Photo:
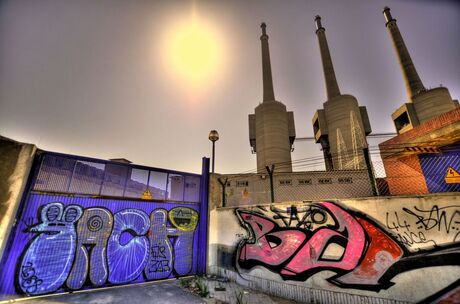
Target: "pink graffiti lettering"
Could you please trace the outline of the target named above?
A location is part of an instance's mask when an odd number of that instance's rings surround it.
[[[281,231],[270,233],[272,231],[276,224],[269,220],[257,215],[244,212],[240,212],[241,219],[250,226],[254,234],[254,243],[247,243],[240,252],[239,260],[259,260],[270,265],[279,265],[288,259],[299,247],[302,244],[306,237],[305,233],[301,231],[289,230]]]
[[[299,222],[295,227],[288,226],[282,227],[275,221],[262,214],[249,211],[237,210],[241,221],[249,231],[249,237],[242,240],[239,245],[237,253],[239,269],[250,269],[255,266],[260,265],[278,273],[285,279],[296,280],[305,280],[317,272],[325,270],[336,271],[336,275],[327,280],[332,283],[341,287],[356,288],[378,291],[387,288],[393,284],[390,280],[399,273],[418,268],[422,265],[459,265],[460,251],[458,244],[454,243],[449,247],[436,249],[411,255],[398,241],[375,222],[361,214],[347,210],[332,202],[322,202],[311,205],[311,209],[305,208],[304,212],[324,214],[329,220],[320,221],[323,226],[311,229]],[[330,245],[337,245],[331,255],[326,252]],[[281,217],[275,215],[274,220]],[[285,212],[278,208],[278,212]]]
[[[323,228],[314,233],[307,242],[281,272],[283,275],[295,275],[315,268],[322,267],[339,268],[337,269],[349,270],[353,269],[358,263],[365,245],[365,234],[363,229],[359,223],[350,215],[342,209],[331,203],[326,202],[321,205],[335,216],[339,226],[334,230],[330,228]],[[329,243],[333,238],[337,238],[336,242],[342,242],[346,243],[343,257],[338,261],[321,260],[321,254],[326,248]]]

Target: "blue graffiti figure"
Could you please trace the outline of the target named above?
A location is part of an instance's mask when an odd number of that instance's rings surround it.
[[[134,209],[125,209],[114,214],[114,223],[113,230],[107,245],[107,257],[109,269],[109,283],[116,284],[127,283],[137,278],[142,272],[146,265],[149,254],[149,242],[146,234],[150,227],[150,223],[148,215],[142,211]]]
[[[151,230],[149,231],[150,249],[149,259],[146,267],[144,273],[147,280],[168,278],[172,270],[173,259],[171,242],[168,237],[168,229],[166,225],[168,217],[168,212],[164,209],[157,209],[151,213],[150,217],[151,221]]]
[[[85,210],[77,225],[77,242],[76,255],[71,272],[66,282],[67,287],[74,289],[80,289],[84,284],[89,272],[89,280],[93,286],[100,286],[106,283],[108,276],[108,271],[106,255],[106,247],[109,239],[113,224],[113,217],[109,210],[97,207],[93,207]]]
[[[68,205],[65,209],[62,203],[55,202],[45,205],[41,211],[41,223],[29,228],[28,232],[36,233],[38,234],[31,242],[26,250],[19,267],[19,273],[17,277],[19,288],[25,293],[29,295],[38,295],[53,292],[62,286],[70,272],[74,258],[76,249],[76,231],[74,223],[81,217],[83,210],[80,206],[74,205]]]

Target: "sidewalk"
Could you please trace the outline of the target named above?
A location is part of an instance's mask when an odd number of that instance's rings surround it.
[[[143,284],[129,285],[98,289],[81,291],[57,295],[51,295],[27,299],[18,299],[13,302],[9,301],[0,302],[1,303],[48,304],[61,304],[65,303],[80,304],[144,304],[148,303],[175,304],[185,303],[198,304],[206,303],[203,299],[179,287],[177,279],[168,281],[154,282]]]
[[[207,279],[208,286],[210,293],[210,297],[205,299],[207,303],[212,304],[238,304],[242,303],[253,304],[293,304],[297,302],[289,300],[268,295],[264,293],[244,287],[233,282],[220,282],[215,279]],[[226,290],[224,291],[216,291],[214,287],[219,287],[224,286]],[[241,302],[236,301],[238,296],[241,296]]]
[[[202,298],[185,289],[180,287],[179,280],[160,281],[134,285],[129,285],[98,289],[81,291],[70,293],[50,295],[32,298],[26,298],[7,301],[0,301],[0,304],[7,303],[42,304],[62,304],[66,303],[79,304],[143,304],[150,303],[173,304],[240,304],[244,303],[249,304],[292,304],[296,302],[278,298],[253,290],[244,287],[232,282],[227,282],[219,281],[215,278],[207,278],[206,281],[210,294],[206,298]],[[225,287],[225,291],[216,291],[214,287]]]

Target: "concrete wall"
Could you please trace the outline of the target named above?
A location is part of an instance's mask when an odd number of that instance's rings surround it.
[[[3,254],[7,240],[14,222],[16,212],[21,200],[22,196],[32,164],[36,149],[35,145],[20,143],[0,136],[0,261]]]
[[[352,199],[330,202],[295,201],[271,205],[249,206],[237,208],[215,208],[210,212],[209,249],[208,272],[228,277],[242,284],[301,302],[330,303],[414,303],[431,297],[430,301],[456,290],[458,296],[460,272],[460,193],[412,197],[388,197]]]
[[[340,170],[336,171],[317,171],[286,173],[274,173],[274,197],[276,202],[291,200],[299,200],[338,199],[354,197],[365,197],[372,196],[372,189],[367,170]],[[210,201],[213,206],[236,206],[262,204],[266,204],[271,202],[270,179],[268,173],[263,174],[239,174],[229,175],[212,174],[210,181],[210,193],[211,197]],[[223,205],[222,186],[218,181],[219,177],[222,182],[227,181],[225,190],[226,196],[226,201]]]

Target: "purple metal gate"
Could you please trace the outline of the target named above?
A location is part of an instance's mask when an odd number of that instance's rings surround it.
[[[207,208],[209,159],[203,158],[203,175],[152,168],[40,151],[37,156],[26,193],[17,215],[15,227],[11,234],[0,268],[0,300],[13,298],[23,295],[30,296],[101,287],[150,281],[204,273],[206,265],[207,237]]]

